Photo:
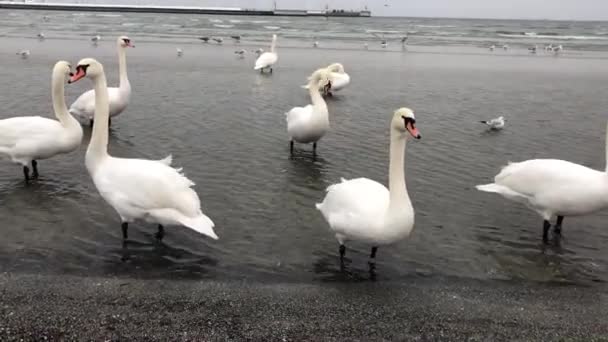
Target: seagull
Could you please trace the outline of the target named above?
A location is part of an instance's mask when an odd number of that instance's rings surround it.
[[[246,50],[242,49],[240,50],[238,50],[234,52],[239,58],[244,58],[246,53]]]
[[[381,46],[382,48],[386,48],[388,47],[388,43],[387,41],[383,39],[381,42]]]
[[[100,40],[101,40],[101,36],[97,35],[93,37],[92,36],[91,40],[94,45],[97,45]]]
[[[45,15],[44,17],[43,15],[43,21],[47,22],[51,19],[49,17]]]
[[[182,49],[178,47],[177,49],[176,47],[177,56],[179,57],[183,56],[183,51]]]
[[[264,49],[260,48],[256,49],[255,51],[252,51],[259,57],[263,52],[264,54]]]
[[[200,37],[197,39],[204,41],[202,42],[208,43],[208,42],[210,38],[208,37]]]
[[[313,44],[314,49],[315,48],[318,48],[319,44],[318,40],[317,42],[316,40]]]
[[[561,45],[557,45],[559,46],[555,47],[552,49],[555,54],[557,54],[561,51],[563,50],[563,46]]]
[[[230,37],[235,40],[235,43],[240,43],[241,39],[241,36],[239,35],[234,35]]]
[[[509,48],[510,47],[506,44],[503,45],[503,50],[507,51]]]
[[[401,38],[401,42],[403,46],[404,45],[407,43],[408,37],[409,36],[405,36]]]
[[[492,119],[488,121],[479,121],[482,123],[486,124],[492,130],[500,130],[504,128],[505,124],[505,120],[503,116],[500,116],[500,117]]]
[[[213,38],[211,39],[219,44],[222,44],[223,42],[223,38],[219,37],[220,38]]]
[[[527,49],[531,52],[530,53],[536,54],[538,47],[537,45],[534,46]]]
[[[552,44],[548,44],[550,45],[544,47],[545,51],[552,51],[553,49],[553,48]]]
[[[369,47],[368,43],[364,43],[363,46],[366,51],[367,49],[368,51]]]
[[[22,59],[26,59],[28,58],[30,54],[30,50],[22,50],[18,52],[17,51],[16,55],[20,55]]]
[[[45,36],[43,32],[41,32],[37,34],[38,39],[40,40],[44,40],[45,38]]]
[[[489,49],[490,51],[494,51],[495,49],[495,45],[491,45]]]

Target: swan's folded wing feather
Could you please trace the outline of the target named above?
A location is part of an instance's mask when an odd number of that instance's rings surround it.
[[[195,184],[177,170],[160,161],[156,161],[140,159],[133,159],[111,158],[102,165],[100,170],[95,171],[94,178],[96,184],[103,197],[107,199],[112,205],[129,205],[141,210],[174,209],[187,216],[196,216],[200,211],[200,201],[197,195],[191,187]]]
[[[95,105],[95,93],[93,88],[80,95],[77,100],[73,102],[69,109],[69,112],[74,115],[83,118],[90,119],[94,117]],[[121,96],[120,89],[115,87],[108,87],[108,98],[111,110],[111,112],[114,105],[121,102]]]
[[[29,117],[16,117],[0,120],[0,146],[6,148],[13,148],[18,144],[32,142],[38,142],[45,143],[49,139],[54,139],[61,133],[62,127],[60,123],[56,120],[38,116],[31,116]]]
[[[266,52],[261,55],[260,56],[256,61],[254,69],[257,70],[273,65],[277,61],[277,57],[276,53],[268,52]]]
[[[371,229],[375,229],[382,224],[389,204],[389,192],[387,188],[381,184],[372,180],[365,178],[359,178],[350,180],[344,180],[340,183],[335,184],[328,187],[326,196],[322,203],[317,206],[324,216],[334,231],[349,236],[366,236],[365,232]]]

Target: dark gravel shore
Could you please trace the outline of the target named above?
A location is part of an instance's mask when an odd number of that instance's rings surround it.
[[[383,340],[424,341],[497,341],[501,340],[520,341],[608,341],[608,292],[604,286],[546,285],[548,284],[472,280],[452,278],[429,278],[413,277],[406,282],[371,283],[268,284],[248,282],[183,281],[86,278],[71,276],[45,276],[3,273],[0,277],[2,300],[0,311],[0,341],[35,340],[100,340],[267,341],[341,341],[348,340],[371,341]]]

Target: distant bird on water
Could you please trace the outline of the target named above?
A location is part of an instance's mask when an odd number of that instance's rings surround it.
[[[182,49],[178,47],[177,49],[176,47],[176,52],[178,57],[184,56],[183,55],[183,51]]]
[[[535,54],[537,53],[538,46],[536,44],[535,46],[528,48],[529,52]]]
[[[253,51],[258,57],[262,54],[264,53],[264,49],[260,48],[256,49],[255,51]]]
[[[489,48],[490,51],[494,51],[495,49],[495,45],[491,45]]]
[[[96,46],[101,39],[101,36],[99,35],[97,35],[93,37],[92,36],[91,40],[93,44],[94,45]]]
[[[208,37],[199,37],[198,39],[206,43],[208,43],[208,42],[210,38]]]
[[[368,51],[369,47],[368,43],[364,43],[363,46],[366,51],[367,49]]]
[[[240,50],[238,50],[234,52],[238,57],[242,59],[243,58],[244,58],[246,54],[246,50],[242,49]]]
[[[313,42],[313,46],[314,48],[318,48],[319,47],[319,43],[320,42],[317,41]]]
[[[388,47],[388,43],[387,41],[383,39],[382,41],[381,39],[381,46],[382,48],[386,48]]]
[[[16,55],[20,55],[22,59],[26,59],[28,58],[30,54],[30,50],[22,50],[18,52],[17,51]]]
[[[503,116],[499,116],[501,117],[485,121],[487,120],[479,121],[484,124],[485,124],[492,130],[500,130],[504,128],[505,124],[505,120]]]
[[[234,35],[230,37],[238,44],[239,42],[240,44],[241,38],[241,36],[239,35]]]
[[[503,50],[507,51],[509,48],[510,47],[506,44],[503,45]]]
[[[212,40],[219,44],[222,44],[223,42],[223,38],[219,37],[215,38],[216,37],[212,38]]]
[[[44,40],[45,38],[45,36],[43,32],[41,32],[37,34],[37,38],[40,40]]]

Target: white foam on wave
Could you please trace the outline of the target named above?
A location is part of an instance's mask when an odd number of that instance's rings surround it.
[[[235,25],[219,24],[215,24],[212,26],[219,28],[233,28],[234,26]]]
[[[608,37],[588,36],[564,35],[565,36],[557,35],[544,35],[532,34],[528,35],[528,34],[523,35],[519,34],[498,34],[502,37],[517,38],[524,38],[522,37],[529,38],[549,40],[608,40]]]
[[[209,19],[209,22],[214,23],[223,23],[223,20],[219,19]]]
[[[281,28],[278,26],[265,26],[263,27],[269,30],[278,30]]]

